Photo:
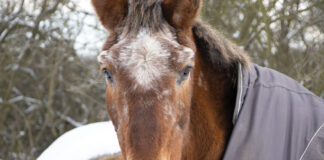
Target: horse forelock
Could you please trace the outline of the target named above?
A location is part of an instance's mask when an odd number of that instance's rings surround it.
[[[166,24],[166,23],[163,17],[162,8],[161,3],[162,5],[162,0],[128,0],[128,13],[125,19],[125,21],[123,27],[123,34],[138,34],[138,32],[144,28],[146,28],[154,32],[165,29],[164,25]]]

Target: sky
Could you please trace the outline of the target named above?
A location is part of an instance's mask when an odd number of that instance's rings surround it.
[[[98,55],[103,44],[108,34],[101,25],[95,15],[94,10],[91,4],[90,0],[81,0],[77,2],[79,8],[78,10],[87,12],[92,14],[93,15],[86,16],[84,20],[85,25],[78,37],[77,36],[75,47],[79,55],[84,56],[94,56]],[[92,28],[97,26],[100,30]]]

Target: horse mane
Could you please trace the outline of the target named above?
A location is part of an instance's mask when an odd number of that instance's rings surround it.
[[[231,68],[236,68],[239,63],[245,68],[249,69],[250,63],[250,59],[248,55],[238,46],[227,39],[220,33],[209,25],[198,20],[194,25],[192,31],[193,29],[194,38],[197,45],[198,51],[202,54],[205,59],[211,63],[214,69],[220,70]]]

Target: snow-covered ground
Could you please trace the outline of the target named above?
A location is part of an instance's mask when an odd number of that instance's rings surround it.
[[[110,122],[98,122],[75,128],[69,131],[64,134],[57,139],[39,156],[37,160],[88,160],[95,157],[102,155],[111,154],[115,153],[120,152],[120,149],[116,133],[113,124]]]

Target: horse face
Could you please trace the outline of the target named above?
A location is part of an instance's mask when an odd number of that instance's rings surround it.
[[[180,156],[182,143],[188,124],[190,103],[192,91],[192,75],[190,72],[194,66],[194,52],[189,48],[182,45],[175,41],[175,37],[169,32],[162,32],[153,33],[143,30],[138,33],[135,37],[126,37],[113,46],[107,51],[102,52],[98,57],[102,71],[106,77],[106,99],[108,111],[117,131],[121,148],[128,159],[145,159],[145,157],[151,157],[148,159],[158,159],[162,157]]]
[[[193,77],[191,71],[194,67],[194,53],[195,47],[191,30],[192,25],[200,6],[197,0],[185,0],[180,1],[166,0],[162,2],[161,0],[119,0],[115,1],[107,0],[92,0],[93,4],[98,16],[105,28],[109,30],[111,33],[104,47],[104,51],[98,56],[102,71],[106,77],[106,102],[109,115],[113,122],[118,136],[124,159],[180,159],[184,139],[188,131],[192,91]],[[189,9],[194,13],[188,13]]]

